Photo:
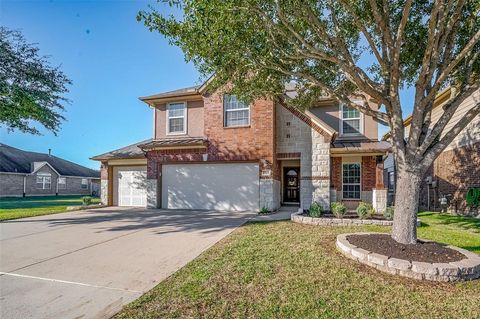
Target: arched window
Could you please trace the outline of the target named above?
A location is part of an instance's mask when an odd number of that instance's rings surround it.
[[[293,177],[297,176],[297,172],[294,170],[290,170],[287,172],[287,176],[292,177]]]

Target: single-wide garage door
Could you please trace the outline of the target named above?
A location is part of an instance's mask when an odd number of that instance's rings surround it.
[[[131,206],[146,207],[146,166],[133,166],[131,167],[114,167],[114,205],[123,206]]]
[[[254,163],[233,163],[231,164],[197,164],[163,165],[162,170],[162,207],[172,209],[204,209],[219,210],[240,211],[259,210],[259,165]]]

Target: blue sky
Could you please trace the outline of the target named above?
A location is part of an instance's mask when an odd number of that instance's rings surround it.
[[[152,111],[143,103],[138,100],[139,96],[152,94],[200,83],[199,75],[194,66],[185,62],[183,54],[180,49],[168,45],[167,40],[157,33],[151,33],[143,24],[136,21],[136,15],[139,10],[147,9],[149,4],[160,5],[153,1],[18,1],[0,0],[0,20],[2,25],[22,31],[28,42],[38,43],[41,54],[50,56],[51,65],[61,65],[61,70],[74,82],[67,97],[72,101],[67,107],[65,114],[67,121],[63,123],[58,136],[44,130],[42,136],[34,136],[17,132],[9,133],[4,128],[0,129],[1,141],[9,145],[30,151],[47,152],[50,147],[55,155],[92,168],[99,168],[98,162],[89,160],[89,157],[145,139],[152,137]],[[411,91],[402,92],[404,102],[411,100]],[[384,133],[386,129],[380,129],[380,134]],[[411,113],[407,107],[405,114]]]
[[[1,141],[9,145],[30,151],[47,152],[50,147],[54,155],[67,159],[92,168],[98,168],[100,163],[87,159],[92,156],[148,138],[152,136],[152,112],[147,105],[138,100],[139,96],[147,95],[199,83],[199,74],[191,64],[187,64],[180,49],[168,45],[167,41],[158,33],[152,33],[140,23],[136,21],[136,15],[139,10],[146,9],[151,1],[133,1],[129,2],[113,1],[82,2],[70,1],[16,1],[0,0],[0,20],[2,25],[21,30],[28,42],[38,43],[42,54],[51,56],[49,60],[53,66],[61,65],[61,70],[74,82],[67,97],[72,101],[67,107],[65,114],[67,121],[63,123],[58,136],[43,130],[43,136],[34,136],[17,132],[9,133],[4,128],[0,129]]]

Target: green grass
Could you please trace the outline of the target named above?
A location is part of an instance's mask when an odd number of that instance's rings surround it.
[[[289,222],[251,223],[240,228],[144,295],[123,309],[115,318],[425,318],[479,318],[480,280],[460,283],[441,283],[423,282],[383,273],[342,256],[335,248],[335,237],[341,233],[363,231],[389,232],[389,227],[366,226],[358,227],[329,227],[302,225]],[[418,229],[422,238],[440,241],[478,251],[480,225],[474,220],[460,218],[454,219],[424,213],[420,217],[426,224]]]
[[[34,197],[16,198],[12,197],[8,198],[0,198],[0,220],[5,220],[36,216],[65,212],[68,206],[78,206],[82,205],[82,196],[43,196],[39,197]],[[99,203],[99,198],[93,198],[93,203]]]
[[[417,214],[422,222],[422,226],[418,228],[418,237],[429,239],[454,245],[480,254],[480,218],[464,217],[446,214],[442,214],[429,212],[422,212]]]

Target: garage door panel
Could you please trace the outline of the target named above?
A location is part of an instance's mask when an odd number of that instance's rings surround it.
[[[121,167],[115,168],[114,181],[115,181],[114,190],[115,196],[114,203],[120,206],[133,206],[146,207],[146,166],[141,166],[139,167]]]
[[[176,165],[163,165],[162,194],[162,204],[164,208],[175,209],[202,209],[225,210],[243,211],[250,210],[258,210],[259,202],[259,178],[258,174],[259,170],[258,164],[249,163],[243,164],[234,163],[236,164],[198,164]]]

